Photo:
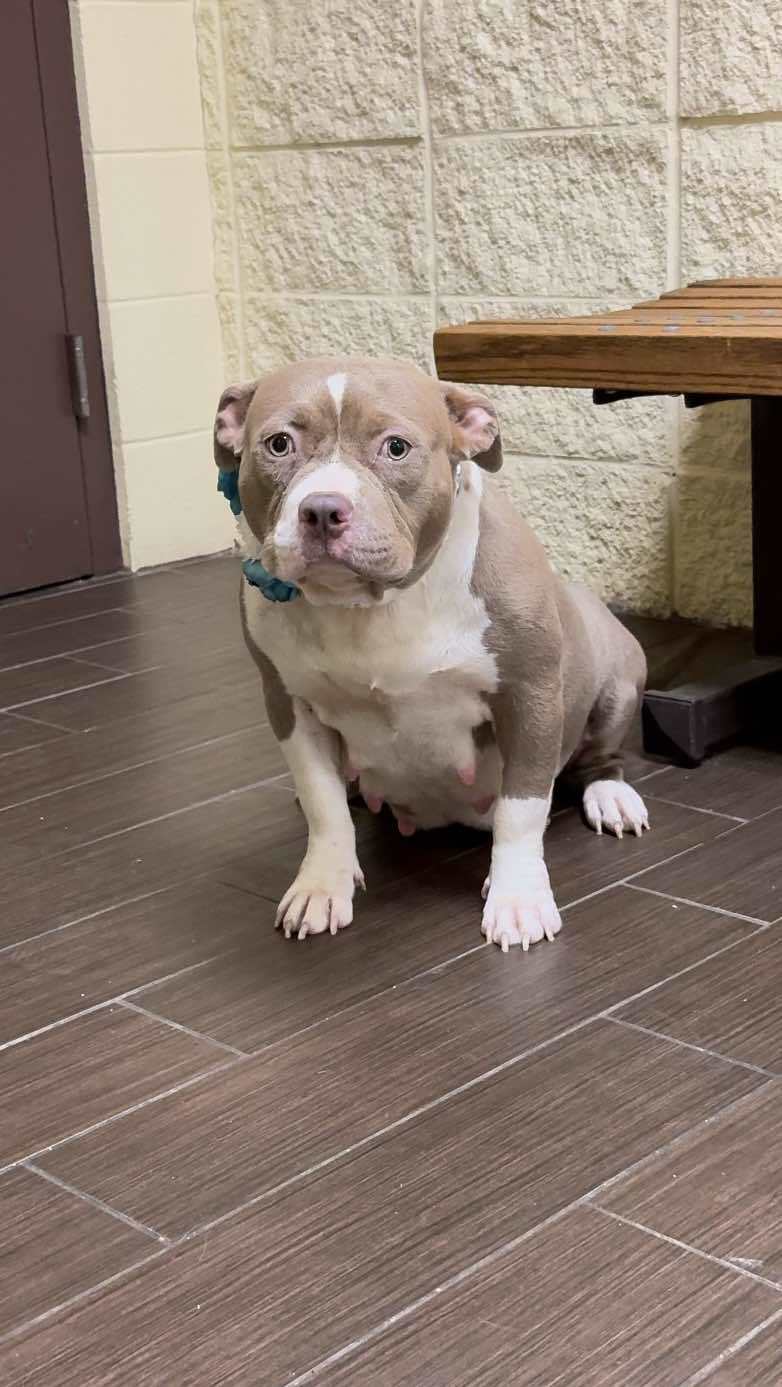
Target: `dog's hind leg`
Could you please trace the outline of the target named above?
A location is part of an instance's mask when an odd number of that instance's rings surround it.
[[[643,674],[639,671],[637,678],[631,671],[612,676],[605,683],[591,712],[582,746],[566,770],[566,779],[577,786],[581,794],[583,811],[588,824],[599,834],[605,829],[620,837],[628,830],[639,836],[649,827],[648,813],[641,797],[624,779],[623,764],[624,758],[623,745],[638,709],[643,688]]]

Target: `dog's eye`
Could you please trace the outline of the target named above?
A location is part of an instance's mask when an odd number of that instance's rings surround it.
[[[385,441],[383,450],[388,457],[395,461],[399,461],[405,458],[409,454],[411,447],[410,443],[398,436],[392,436]]]
[[[293,451],[293,441],[290,435],[284,432],[279,432],[272,435],[265,440],[265,445],[274,457],[284,457]]]

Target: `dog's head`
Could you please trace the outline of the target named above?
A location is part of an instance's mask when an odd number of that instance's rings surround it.
[[[245,520],[258,543],[260,560],[273,575],[300,587],[312,602],[378,600],[388,589],[409,586],[429,567],[448,529],[455,492],[456,465],[467,457],[493,472],[501,465],[499,426],[492,402],[472,388],[437,381],[409,363],[355,359],[315,359],[287,367],[250,384],[227,387],[219,401],[214,430],[216,463],[224,470],[239,469],[239,493]]]

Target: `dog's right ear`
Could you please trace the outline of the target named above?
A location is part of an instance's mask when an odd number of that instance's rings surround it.
[[[245,422],[250,403],[255,392],[257,381],[245,384],[228,386],[223,392],[218,403],[214,426],[214,458],[219,469],[229,471],[238,469],[244,442]]]

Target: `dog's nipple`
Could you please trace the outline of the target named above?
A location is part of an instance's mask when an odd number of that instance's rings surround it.
[[[364,794],[365,804],[372,814],[379,814],[383,806],[383,800],[381,796],[370,794]]]
[[[402,836],[413,836],[416,831],[416,826],[413,820],[404,816],[400,816],[397,821],[399,831]]]
[[[471,786],[475,783],[476,775],[476,769],[474,764],[459,768],[457,772],[458,777],[462,784],[466,786]]]

